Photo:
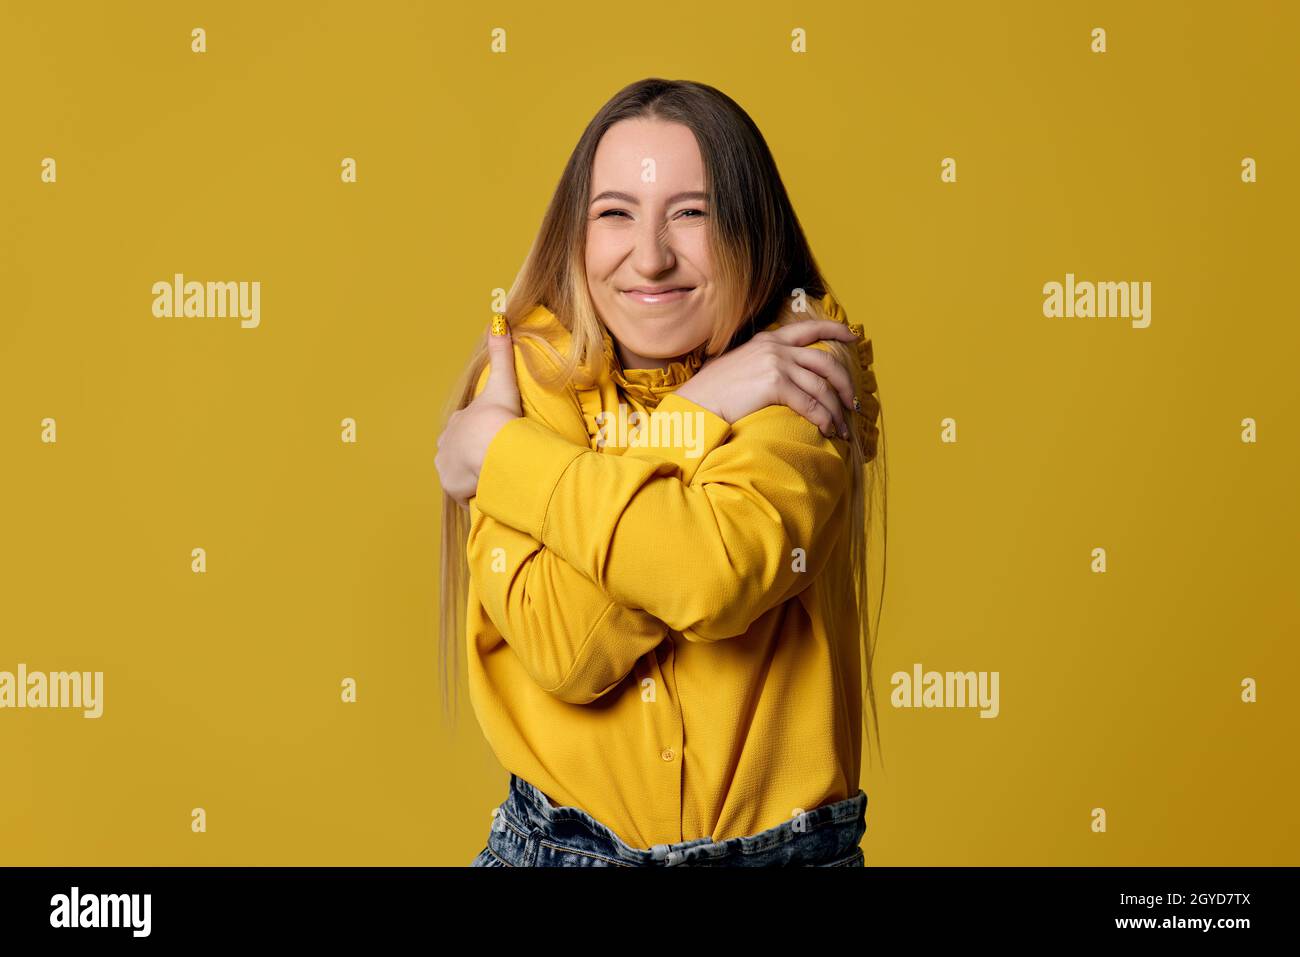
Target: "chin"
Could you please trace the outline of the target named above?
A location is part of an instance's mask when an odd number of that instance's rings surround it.
[[[632,333],[620,341],[641,355],[660,357],[679,355],[692,349],[701,340],[688,331],[694,329],[698,324],[692,315],[673,315],[669,313],[634,316],[623,313],[622,324]],[[708,328],[701,331],[701,336],[707,336]]]
[[[673,359],[691,351],[704,341],[692,342],[688,340],[676,341],[667,341],[662,337],[651,340],[620,340],[626,347],[637,354],[648,358],[668,360]]]

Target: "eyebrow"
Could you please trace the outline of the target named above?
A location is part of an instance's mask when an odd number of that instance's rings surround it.
[[[639,205],[639,201],[632,195],[620,191],[608,190],[593,198],[590,205],[605,199],[615,199],[634,205]],[[698,191],[678,192],[667,199],[669,205],[684,200],[707,200],[707,193]]]

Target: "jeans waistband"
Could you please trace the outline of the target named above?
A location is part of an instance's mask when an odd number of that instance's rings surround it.
[[[708,836],[675,843],[657,844],[648,849],[634,848],[620,838],[607,826],[582,809],[571,806],[554,806],[538,787],[512,773],[507,803],[526,825],[553,836],[567,822],[577,822],[588,830],[604,852],[634,865],[671,866],[692,861],[722,863],[724,859],[755,866],[771,863],[800,863],[799,858],[828,858],[849,853],[858,846],[865,832],[866,793],[860,789],[850,797],[806,811],[766,830],[717,842]]]

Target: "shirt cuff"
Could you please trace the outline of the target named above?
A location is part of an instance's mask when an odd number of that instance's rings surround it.
[[[673,463],[679,469],[683,484],[690,484],[697,469],[707,455],[728,438],[731,432],[731,425],[721,416],[674,392],[662,397],[654,412],[662,414],[680,413],[682,420],[680,433],[674,427],[667,432],[674,437],[681,435],[682,443],[663,443],[646,449],[650,454]]]
[[[521,417],[510,421],[500,428],[489,444],[479,476],[475,504],[481,512],[540,541],[551,496],[562,475],[577,457],[592,450],[573,443],[534,420]]]

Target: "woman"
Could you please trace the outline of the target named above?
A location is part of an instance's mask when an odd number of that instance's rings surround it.
[[[442,664],[446,696],[449,657],[468,633],[470,693],[476,716],[511,782],[475,866],[862,865],[866,797],[859,787],[863,666],[874,716],[870,630],[866,627],[865,526],[878,432],[871,343],[853,326],[821,277],[762,136],[742,109],[722,93],[703,84],[647,79],[621,90],[591,121],[571,157],[523,268],[459,388],[436,460],[444,491]]]

